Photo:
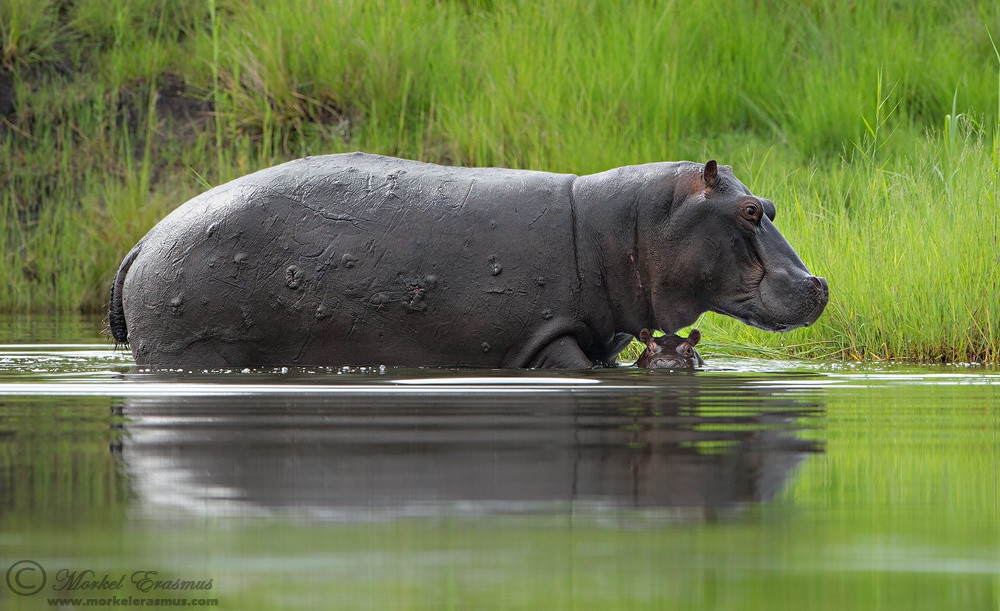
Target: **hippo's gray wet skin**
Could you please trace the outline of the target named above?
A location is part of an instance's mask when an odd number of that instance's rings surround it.
[[[812,275],[773,224],[775,208],[770,201],[755,196],[724,166],[686,162],[652,163],[583,176],[493,168],[458,168],[358,153],[305,158],[257,172],[212,189],[184,204],[156,225],[126,256],[113,285],[109,321],[115,340],[128,343],[139,366],[195,368],[281,366],[385,365],[584,368],[611,361],[643,327],[673,332],[712,309],[763,329],[782,331],[813,323],[824,309],[828,295],[825,281]]]

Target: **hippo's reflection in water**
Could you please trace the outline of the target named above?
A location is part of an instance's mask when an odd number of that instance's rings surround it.
[[[415,385],[406,393],[380,379],[377,385],[338,386],[340,392],[243,394],[129,399],[122,408],[126,421],[121,453],[133,492],[144,509],[182,510],[215,515],[287,513],[331,519],[379,519],[403,516],[506,512],[550,512],[626,508],[680,508],[680,514],[699,516],[770,499],[785,486],[796,466],[809,454],[820,450],[816,443],[797,436],[822,413],[821,397],[799,386],[795,392],[742,375],[666,375],[636,370],[596,376],[600,383],[566,387],[544,383],[519,384]]]

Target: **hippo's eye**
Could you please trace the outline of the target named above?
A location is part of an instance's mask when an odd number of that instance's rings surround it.
[[[741,208],[741,215],[747,220],[755,224],[761,220],[762,208],[757,202],[745,202]]]

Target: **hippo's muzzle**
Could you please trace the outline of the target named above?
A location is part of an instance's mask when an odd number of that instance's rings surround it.
[[[763,330],[781,332],[810,325],[816,321],[824,310],[829,298],[829,292],[827,280],[795,269],[793,273],[781,269],[765,273],[758,285],[744,295],[735,299],[730,303],[712,310],[735,318],[746,324]]]
[[[809,325],[816,321],[823,311],[829,299],[828,281],[811,273],[788,242],[766,216],[760,222],[752,248],[753,254],[735,296],[719,304],[713,310],[736,318],[747,324],[764,330],[782,332]]]
[[[779,274],[768,274],[760,284],[760,299],[770,317],[759,320],[751,320],[750,324],[766,330],[785,331],[811,324],[817,320],[825,308],[829,297],[828,285],[824,278],[811,275],[784,278]]]

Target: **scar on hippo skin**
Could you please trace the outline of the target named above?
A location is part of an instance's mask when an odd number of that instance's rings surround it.
[[[674,334],[654,338],[648,330],[643,328],[638,339],[646,345],[646,349],[634,364],[640,368],[662,368],[679,369],[692,368],[705,364],[694,346],[700,341],[700,332],[693,328],[686,339]]]
[[[289,265],[285,271],[285,283],[288,288],[294,290],[298,289],[301,284],[302,278],[301,271],[299,267],[295,265]]]
[[[183,294],[176,296],[169,301],[168,305],[170,309],[172,315],[176,317],[180,317],[183,313]]]
[[[428,308],[427,295],[437,285],[437,277],[433,275],[428,275],[420,279],[414,279],[406,282],[406,289],[402,300],[405,308],[411,312],[423,312]]]
[[[389,304],[399,303],[410,313],[419,313],[427,311],[430,306],[430,295],[432,291],[438,284],[438,277],[432,274],[421,277],[409,277],[398,274],[392,286],[370,287],[363,285],[357,285],[349,286],[343,293],[346,297],[364,299],[367,304],[381,310]]]
[[[491,275],[495,277],[500,275],[503,269],[501,265],[497,261],[497,256],[492,254],[489,258]]]
[[[408,298],[404,300],[404,305],[406,309],[413,312],[417,312],[425,310],[428,306],[424,300],[427,290],[427,289],[415,283],[411,283],[407,287]]]

